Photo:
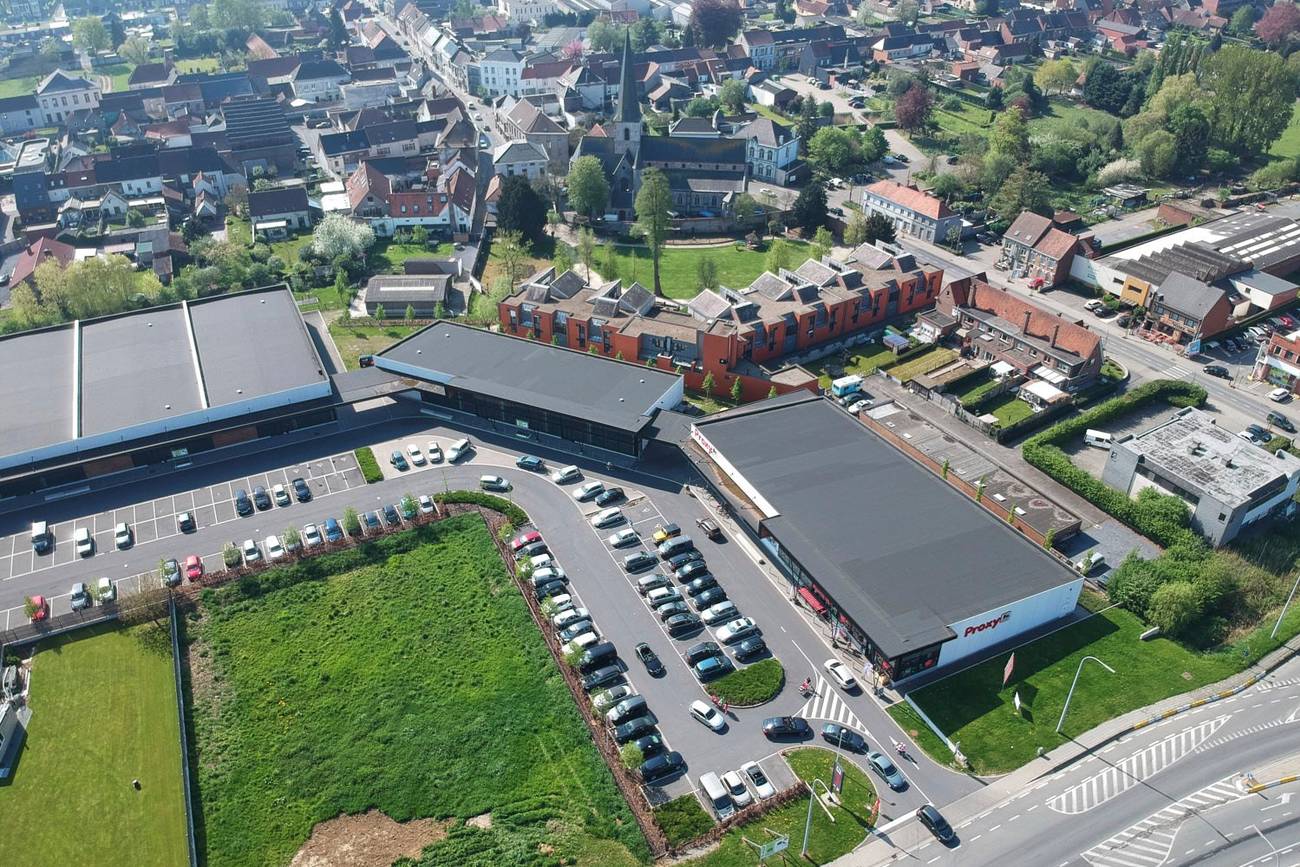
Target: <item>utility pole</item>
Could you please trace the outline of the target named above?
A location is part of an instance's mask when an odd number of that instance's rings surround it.
[[[1066,714],[1069,708],[1070,702],[1082,669],[1085,663],[1090,660],[1095,661],[1111,673],[1116,673],[1115,670],[1095,656],[1085,656],[1080,662],[1065,702],[1062,713],[1055,731],[1059,734],[1063,725]]]

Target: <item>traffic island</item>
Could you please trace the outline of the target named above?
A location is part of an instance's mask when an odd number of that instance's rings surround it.
[[[730,673],[707,685],[708,691],[730,706],[740,709],[756,707],[769,701],[779,693],[784,684],[784,668],[777,658],[769,658]]]

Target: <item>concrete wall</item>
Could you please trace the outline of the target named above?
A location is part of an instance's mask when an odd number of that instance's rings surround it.
[[[950,625],[957,637],[942,645],[937,666],[947,665],[1018,635],[1069,615],[1076,607],[1084,579],[1080,576],[1056,587],[1005,605],[1001,605]]]

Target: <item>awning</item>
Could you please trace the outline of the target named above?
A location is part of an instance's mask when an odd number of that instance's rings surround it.
[[[799,587],[798,594],[812,609],[818,615],[823,615],[826,611],[826,606],[812,592],[809,587]]]
[[[1044,365],[1040,365],[1033,370],[1034,375],[1058,387],[1068,382],[1068,376]]]
[[[1009,363],[1004,361],[998,361],[993,364],[991,368],[993,375],[1000,377],[1012,373],[1015,369],[1015,367]]]

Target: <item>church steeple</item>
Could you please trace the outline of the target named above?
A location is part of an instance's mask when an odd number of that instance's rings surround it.
[[[625,37],[620,74],[619,102],[617,116],[617,127],[615,131],[615,152],[620,153],[637,150],[639,146],[642,118],[639,100],[639,87],[635,76],[629,29],[625,30]]]

